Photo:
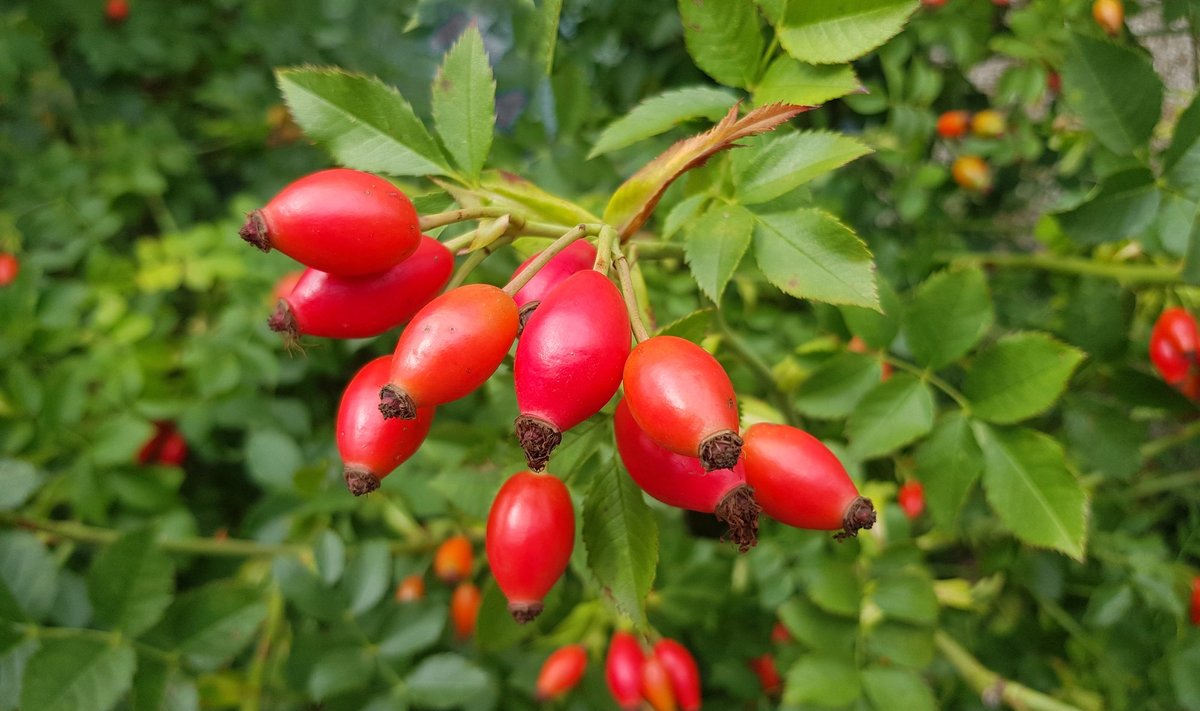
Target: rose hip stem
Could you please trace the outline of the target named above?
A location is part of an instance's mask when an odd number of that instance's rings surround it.
[[[622,294],[629,312],[631,326],[635,339],[639,343],[648,339],[649,335],[641,316],[641,311],[633,288],[633,284],[628,261],[623,253],[619,251],[614,247],[614,251],[617,255],[615,259]]]
[[[529,282],[553,257],[573,242],[585,236],[588,231],[587,225],[581,223],[560,236],[545,249],[510,281],[502,290],[510,296],[513,295]]]
[[[602,274],[607,275],[611,267],[612,257],[612,248],[615,243],[618,236],[616,230],[608,225],[604,225],[600,230],[597,245],[597,256],[593,266],[594,270]]]

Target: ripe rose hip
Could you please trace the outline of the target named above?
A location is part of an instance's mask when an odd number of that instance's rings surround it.
[[[794,427],[759,422],[746,431],[744,452],[747,483],[755,490],[757,499],[766,514],[787,525],[814,530],[842,530],[836,537],[840,540],[855,536],[860,529],[872,527],[877,516],[869,499],[859,496],[857,488],[836,456],[816,438]]]
[[[130,12],[130,9],[128,0],[107,0],[105,7],[105,14],[106,20],[112,24],[120,24],[127,20]]]
[[[516,337],[518,322],[517,308],[511,297],[498,288],[485,284],[471,284],[448,291],[427,304],[411,320],[399,337],[393,357],[389,383],[379,392],[379,408],[385,418],[413,419],[418,408],[441,404],[464,397],[484,383],[500,365]]]
[[[1117,36],[1121,31],[1124,21],[1124,8],[1121,0],[1095,0],[1092,7],[1093,18],[1100,27],[1110,36]]]
[[[971,121],[971,130],[977,136],[985,138],[995,138],[1003,135],[1007,129],[1006,119],[1002,113],[993,109],[986,109],[975,114]]]
[[[516,621],[523,624],[536,618],[543,609],[542,600],[565,571],[574,545],[575,522],[573,505],[568,490],[559,479],[550,474],[536,474],[526,471],[512,475],[502,486],[492,504],[486,527],[486,552],[492,575],[508,600],[508,609]]]
[[[782,689],[783,682],[773,656],[769,653],[765,653],[748,661],[748,664],[759,680],[764,692],[769,696],[778,696]]]
[[[642,695],[642,670],[644,655],[640,645],[634,636],[627,632],[618,631],[613,634],[606,659],[605,672],[606,682],[610,692],[620,708],[626,711],[633,711],[639,707]]]
[[[382,356],[371,361],[360,369],[345,389],[338,410],[336,432],[339,452],[344,464],[344,480],[349,491],[357,497],[378,489],[381,480],[414,454],[427,436],[434,414],[434,408],[422,408],[414,420],[385,420],[378,411],[378,391],[387,381],[390,370],[390,357]]]
[[[718,361],[698,345],[676,336],[662,335],[650,338],[634,347],[626,362],[623,375],[625,398],[632,415],[642,429],[660,445],[676,453],[698,457],[706,471],[731,468],[737,463],[743,441],[738,434],[739,420],[736,396],[728,376]]]
[[[425,596],[425,585],[423,577],[419,575],[410,575],[403,579],[398,585],[395,592],[395,600],[400,603],[405,603],[417,601],[421,599]]]
[[[448,249],[432,238],[422,235],[419,247],[413,255],[388,270],[376,274],[354,277],[340,277],[313,269],[306,269],[289,295],[282,297],[268,323],[273,331],[282,332],[290,342],[302,335],[332,338],[363,338],[376,336],[407,321],[439,293],[449,280],[453,269],[453,256]]]
[[[182,466],[187,457],[188,449],[186,441],[180,433],[176,430],[172,429],[167,435],[162,442],[158,454],[158,462],[164,465],[177,467]]]
[[[714,514],[729,527],[729,537],[744,553],[756,544],[760,507],[754,499],[754,492],[746,485],[744,465],[739,460],[732,469],[722,469],[706,474],[698,458],[674,453],[659,445],[639,427],[624,401],[618,403],[614,418],[615,437],[619,454],[627,471],[640,488],[655,499],[674,507]]]
[[[919,481],[912,480],[902,485],[898,491],[897,500],[908,519],[913,520],[921,516],[925,509],[925,501],[923,487]]]
[[[239,235],[264,252],[274,248],[311,268],[341,276],[360,276],[388,270],[409,256],[417,249],[420,236],[417,213],[406,195],[387,180],[371,174],[349,169],[330,169],[311,174],[289,184],[264,207],[250,213]]]
[[[581,680],[586,669],[587,661],[587,653],[582,645],[575,644],[562,647],[554,651],[543,663],[536,684],[536,694],[539,701],[548,701],[560,698],[570,692]]]
[[[433,562],[433,569],[436,576],[444,582],[452,585],[470,577],[473,564],[473,549],[469,539],[465,536],[459,535],[445,539],[437,549]]]
[[[529,317],[542,301],[554,288],[568,277],[578,272],[591,269],[597,256],[596,248],[584,239],[573,242],[556,255],[512,297],[520,310],[520,323],[523,328]],[[513,273],[514,278],[541,253],[537,253],[525,260]]]
[[[474,632],[479,610],[482,600],[482,595],[478,588],[471,582],[461,582],[455,589],[451,597],[450,608],[450,615],[456,638],[462,640],[469,638]]]
[[[963,110],[946,111],[940,115],[937,121],[936,128],[938,134],[943,138],[952,139],[960,138],[966,135],[968,131],[970,123],[970,112]]]
[[[951,170],[953,179],[962,188],[970,192],[983,193],[989,192],[992,186],[992,177],[991,170],[987,163],[980,157],[971,155],[957,157],[953,163]]]
[[[0,287],[6,286],[12,283],[18,275],[20,270],[20,263],[15,255],[8,253],[0,253]]]
[[[605,276],[589,269],[571,275],[548,294],[527,324],[515,351],[514,382],[520,413],[515,423],[516,432],[530,468],[536,472],[544,469],[554,448],[561,442],[562,433],[597,413],[612,397],[621,383],[623,368],[630,351],[630,323],[624,303],[616,286]]]
[[[1200,575],[1193,577],[1192,582],[1190,609],[1190,617],[1193,625],[1200,626]]]
[[[1200,337],[1195,319],[1184,308],[1175,307],[1164,310],[1155,323],[1150,338],[1150,355],[1153,365],[1165,382],[1177,386],[1186,382],[1189,374],[1197,364],[1196,360]]]
[[[689,651],[681,644],[674,640],[663,638],[654,645],[654,655],[662,664],[670,681],[670,686],[674,697],[682,711],[696,711],[701,708],[702,698],[699,671],[695,660]]]
[[[653,651],[646,656],[642,666],[642,696],[655,711],[673,711],[677,708],[671,682],[665,666]]]

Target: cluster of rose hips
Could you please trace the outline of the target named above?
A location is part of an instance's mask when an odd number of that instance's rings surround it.
[[[759,511],[789,525],[816,530],[839,530],[842,539],[874,524],[875,513],[833,453],[810,434],[790,426],[759,423],[740,434],[737,398],[728,375],[714,357],[693,342],[669,335],[647,336],[628,291],[625,297],[607,274],[614,257],[626,287],[629,267],[618,247],[600,231],[600,251],[584,240],[586,226],[573,228],[521,267],[504,289],[486,283],[458,286],[435,296],[449,280],[453,256],[445,246],[420,233],[420,223],[410,200],[389,181],[360,171],[337,169],[314,173],[290,184],[261,209],[251,212],[240,235],[263,250],[277,249],[309,267],[270,318],[270,327],[293,338],[306,334],[334,337],[368,337],[407,321],[393,353],[366,364],[347,385],[337,415],[337,439],[347,487],[355,496],[370,492],[423,443],[437,406],[466,396],[491,378],[517,339],[513,376],[519,413],[514,426],[530,469],[514,474],[500,487],[487,520],[486,546],[489,565],[515,619],[525,622],[541,613],[543,598],[565,570],[574,545],[576,516],[565,484],[544,471],[564,432],[599,412],[623,386],[615,417],[616,445],[630,477],[651,496],[672,506],[712,513],[730,526],[730,537],[743,552],[756,544]],[[631,329],[639,342],[631,350]]]
[[[479,589],[471,580],[474,559],[473,550],[469,539],[460,534],[446,539],[440,544],[434,556],[433,567],[435,576],[448,585],[454,586],[449,609],[449,616],[456,638],[460,640],[468,639],[474,632],[479,608],[482,602],[482,595]],[[394,594],[396,602],[404,604],[423,599],[426,591],[424,577],[418,574],[406,576],[398,585]]]
[[[1184,308],[1174,307],[1163,311],[1152,329],[1149,346],[1149,353],[1152,364],[1163,380],[1192,400],[1200,400],[1200,354],[1198,350],[1199,339],[1196,320]]]
[[[968,110],[954,110],[945,112],[937,118],[936,128],[938,135],[947,140],[960,139],[971,133],[980,138],[993,139],[1002,136],[1007,130],[1007,121],[1002,113],[994,109],[985,109],[972,115]],[[959,155],[953,162],[951,168],[952,177],[961,188],[970,192],[983,193],[990,191],[992,184],[992,172],[985,160],[977,155]]]

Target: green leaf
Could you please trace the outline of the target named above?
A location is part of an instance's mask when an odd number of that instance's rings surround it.
[[[899,33],[910,15],[918,8],[917,0],[806,0],[788,3],[777,29],[780,42],[789,55],[799,60],[819,64],[841,63],[857,59]]]
[[[1063,412],[1064,439],[1074,460],[1084,467],[1084,471],[1095,470],[1120,480],[1128,480],[1142,467],[1141,445],[1148,440],[1147,423],[1129,418],[1129,408],[1091,399],[1074,398],[1066,403]]]
[[[234,656],[255,639],[255,632],[266,616],[266,604],[259,591],[228,580],[221,580],[178,596],[157,629],[172,641],[172,647],[182,653],[195,666],[205,669],[215,668]]]
[[[855,306],[843,306],[839,308],[848,329],[854,335],[859,337],[871,348],[887,350],[896,338],[902,322],[903,308],[896,292],[886,280],[877,279],[879,301],[881,311]]]
[[[274,559],[272,563],[272,573],[281,591],[288,601],[306,614],[319,619],[330,621],[338,618],[346,608],[347,603],[342,594],[342,590],[329,587],[303,562],[296,557],[282,556]]]
[[[852,67],[848,64],[813,65],[781,55],[772,62],[753,92],[753,101],[756,106],[779,102],[813,106],[862,90],[861,84]]]
[[[934,629],[927,626],[917,626],[885,620],[868,631],[867,648],[872,655],[886,659],[897,666],[924,671],[932,662],[934,657]]]
[[[532,622],[524,624],[517,623],[512,617],[507,608],[507,598],[495,583],[494,579],[489,579],[483,586],[482,597],[475,634],[475,642],[480,650],[488,652],[500,652],[512,647],[522,640],[538,633],[545,618],[540,616]],[[553,589],[545,601],[546,608],[553,608],[558,591]]]
[[[854,139],[838,133],[822,131],[805,131],[778,134],[759,141],[755,147],[734,154],[734,177],[737,184],[736,194],[739,201],[745,204],[763,203],[784,195],[797,187],[871,152],[871,149]]]
[[[705,308],[693,312],[682,317],[675,321],[660,328],[655,335],[671,335],[695,342],[701,341],[709,332],[713,316],[713,308]]]
[[[717,121],[736,103],[736,97],[724,90],[706,86],[695,86],[670,90],[644,100],[623,116],[607,126],[601,133],[588,155],[588,159],[635,144],[640,141],[663,133],[687,121],[700,118]]]
[[[38,650],[39,642],[33,639],[26,639],[0,655],[0,710],[7,711],[19,711],[23,675],[29,659]]]
[[[854,567],[847,563],[830,560],[823,560],[815,567],[809,584],[808,593],[813,602],[821,609],[832,614],[845,617],[855,618],[859,615],[862,594],[860,577]]]
[[[858,620],[828,614],[802,596],[792,596],[779,609],[779,618],[791,634],[799,641],[811,648],[820,649],[828,653],[853,658],[858,637]]]
[[[538,62],[542,69],[543,74],[548,76],[552,74],[558,35],[559,24],[563,0],[540,0],[538,13],[540,32],[537,55]]]
[[[314,561],[322,581],[328,585],[332,585],[340,579],[345,567],[346,553],[345,546],[340,536],[332,530],[324,529],[318,536],[313,547]]]
[[[827,707],[840,707],[849,705],[860,696],[860,680],[858,671],[853,662],[839,658],[809,654],[800,658],[788,671],[785,678],[783,701],[785,705],[791,706],[809,703]]]
[[[471,179],[478,179],[490,151],[495,123],[495,81],[478,27],[472,22],[447,53],[432,85],[432,107],[434,123],[444,145],[457,166]]]
[[[89,451],[95,464],[102,466],[111,466],[134,462],[138,449],[153,435],[153,426],[144,419],[128,415],[118,415],[106,419],[96,432],[94,441]]]
[[[935,405],[932,392],[924,382],[907,373],[900,373],[879,384],[862,399],[845,425],[851,454],[861,460],[871,459],[895,451],[929,433],[933,426]]]
[[[1093,195],[1087,201],[1071,210],[1056,216],[1063,230],[1069,237],[1080,245],[1091,246],[1105,242],[1122,240],[1138,235],[1150,225],[1158,211],[1161,195],[1155,184],[1155,177],[1149,169],[1133,168],[1108,176]]]
[[[1067,468],[1061,446],[1053,439],[1041,433],[1023,429],[998,430],[979,423],[974,429],[985,458],[983,484],[987,499],[1003,523],[1021,540],[1032,545],[1055,549],[1077,560],[1083,561],[1086,535],[1087,502],[1085,494],[1079,483]]]
[[[74,638],[45,640],[41,647],[29,660],[25,669],[21,694],[21,708],[42,711],[106,711],[112,708],[130,687],[135,669],[135,653],[126,645],[115,646],[107,641]]]
[[[791,296],[825,302],[878,308],[871,253],[855,233],[827,212],[812,207],[784,213],[757,215],[754,237],[755,256],[760,269],[771,283]]]
[[[929,437],[921,444],[916,453],[917,477],[923,483],[927,506],[936,523],[943,528],[953,529],[970,490],[982,472],[984,463],[983,456],[972,430],[970,420],[959,411],[951,411],[942,417]]]
[[[1084,358],[1082,352],[1043,333],[1027,332],[1007,336],[977,356],[971,364],[963,384],[963,393],[971,403],[973,415],[989,421],[1004,424],[1013,423],[1039,414],[1050,408],[1061,394],[1075,369]]]
[[[938,605],[931,578],[923,569],[913,569],[907,571],[882,577],[878,580],[874,600],[885,616],[891,619],[922,625],[932,625],[937,621]]]
[[[358,169],[396,175],[447,175],[451,172],[437,143],[417,117],[408,102],[395,90],[375,78],[329,69],[304,68],[277,70],[277,81],[293,115],[308,137],[327,148],[341,164]]]
[[[298,446],[292,438],[280,431],[272,429],[254,430],[247,436],[244,447],[246,470],[257,483],[267,489],[288,490],[292,488],[293,474],[303,466],[303,456]]]
[[[448,709],[461,707],[478,697],[488,693],[494,682],[485,670],[458,654],[442,653],[425,658],[408,676],[405,681],[409,697],[415,704],[436,709]]]
[[[918,287],[904,315],[904,328],[908,344],[917,362],[932,368],[939,368],[950,364],[967,353],[984,337],[994,321],[994,310],[986,279],[981,270],[973,267],[961,270],[941,272],[930,277]]]
[[[862,672],[862,683],[866,696],[878,711],[887,711],[891,709],[905,709],[905,711],[935,711],[938,707],[936,698],[922,676],[913,671],[881,666],[870,666]]]
[[[307,690],[314,700],[320,702],[337,695],[361,688],[368,684],[375,672],[375,660],[361,647],[344,647],[328,650],[316,662],[307,676]]]
[[[27,618],[37,621],[43,620],[52,607],[58,588],[58,567],[53,557],[37,537],[25,532],[9,531],[0,533],[0,579]]]
[[[744,88],[752,86],[757,78],[759,62],[763,51],[763,36],[760,30],[758,14],[751,2],[729,2],[722,0],[678,0],[678,9],[682,20],[686,48],[698,67],[722,85]]]
[[[1071,109],[1108,149],[1120,155],[1129,155],[1148,142],[1160,117],[1164,86],[1147,55],[1129,46],[1072,31],[1067,47],[1066,59],[1062,71],[1063,96]]]
[[[380,654],[389,661],[397,662],[425,651],[436,645],[441,637],[448,617],[445,603],[437,603],[427,600],[423,600],[400,605],[394,610],[384,627],[379,645]],[[505,608],[505,616],[509,617]]]
[[[42,487],[46,479],[45,475],[28,462],[16,459],[0,459],[0,480],[5,484],[0,489],[0,511],[12,511],[22,506]]]
[[[685,233],[685,246],[688,264],[692,274],[703,293],[714,302],[719,303],[724,289],[736,270],[750,244],[754,225],[754,215],[739,205],[733,204],[713,203],[700,217],[689,224]]]
[[[629,477],[623,475],[614,460],[606,466],[598,467],[584,503],[582,533],[588,564],[605,595],[611,598],[620,610],[640,624],[645,622],[644,602],[654,578],[658,556],[658,529],[653,513],[645,503],[641,491]]]
[[[800,386],[795,403],[800,412],[811,417],[830,419],[842,418],[850,414],[863,397],[878,384],[881,376],[881,367],[877,359],[865,354],[845,352],[828,359],[811,373]]]
[[[1162,155],[1164,175],[1171,186],[1184,190],[1189,196],[1200,197],[1200,94],[1197,94],[1185,111],[1179,116],[1170,145]]]
[[[129,532],[107,547],[98,555],[89,572],[87,582],[89,596],[98,622],[109,627],[120,630],[131,637],[136,637],[157,623],[171,602],[174,589],[174,568],[170,559],[158,549],[151,530]]]
[[[387,541],[383,540],[369,540],[360,545],[356,555],[351,560],[346,570],[342,585],[349,602],[349,609],[352,614],[359,615],[375,606],[387,593],[391,579],[391,557]]]

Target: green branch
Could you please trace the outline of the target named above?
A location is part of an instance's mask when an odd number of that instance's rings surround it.
[[[939,630],[935,634],[935,643],[942,655],[954,667],[961,678],[991,706],[1003,703],[1012,708],[1024,711],[1081,711],[1078,707],[1061,702],[1049,696],[1018,683],[1008,680],[987,668],[969,652],[944,632]]]
[[[930,370],[922,368],[884,352],[881,356],[882,360],[896,368],[910,373],[938,388],[955,402],[965,415],[970,415],[971,407],[966,397],[959,391]]]
[[[1144,443],[1139,450],[1143,460],[1153,459],[1173,448],[1186,443],[1200,436],[1200,420],[1195,420],[1177,431],[1163,437]]]
[[[1061,256],[1043,253],[943,253],[934,256],[939,261],[949,263],[962,263],[1003,267],[1035,269],[1058,273],[1112,279],[1126,283],[1169,285],[1183,283],[1179,266],[1167,267],[1154,265],[1105,262],[1085,258]]]

